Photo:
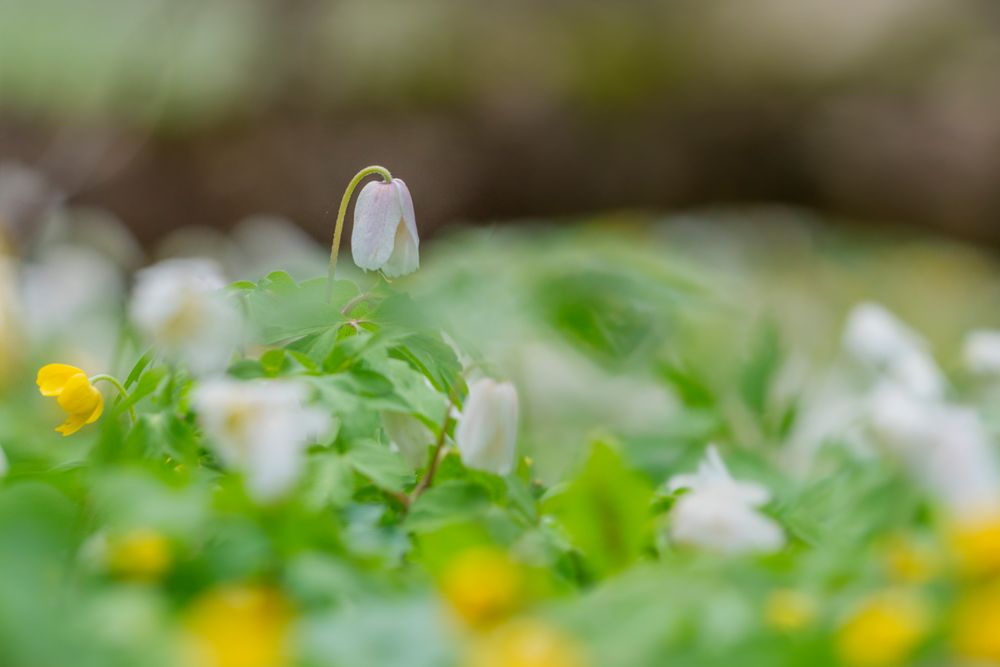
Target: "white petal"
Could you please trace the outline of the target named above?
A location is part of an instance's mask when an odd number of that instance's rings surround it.
[[[722,554],[735,554],[776,551],[784,545],[784,537],[782,530],[774,521],[751,508],[736,502],[726,496],[717,496],[711,493],[695,491],[679,498],[671,513],[670,535],[676,543]]]
[[[398,228],[403,220],[403,212],[397,188],[391,183],[372,181],[364,187],[358,197],[355,208],[354,224],[351,241],[353,258],[356,265],[365,270],[381,270],[392,255]]]
[[[408,188],[402,179],[393,179],[392,184],[395,187],[402,211],[403,224],[397,229],[393,253],[389,260],[383,268],[383,272],[390,277],[395,277],[411,273],[419,268],[419,238],[412,199]]]
[[[966,368],[974,373],[986,375],[1000,375],[1000,331],[992,330],[977,330],[968,334],[963,344],[963,360]]]
[[[393,252],[389,259],[382,267],[383,273],[389,277],[397,277],[411,273],[419,269],[419,253],[417,244],[409,233],[406,225],[400,224],[397,228]]]
[[[302,404],[308,393],[304,387],[289,381],[267,380],[244,382],[226,379],[204,382],[194,393],[194,403],[208,442],[225,466],[244,473],[250,493],[259,501],[269,501],[281,495],[295,483],[304,467],[304,448],[329,427],[330,419],[324,411]]]
[[[468,467],[504,475],[510,473],[513,468],[516,454],[516,443],[518,420],[518,405],[516,389],[509,383],[498,383],[488,378],[483,378],[472,385],[456,431],[456,441],[464,463]]]

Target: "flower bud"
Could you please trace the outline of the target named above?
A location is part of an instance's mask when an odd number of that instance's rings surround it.
[[[381,270],[386,276],[395,277],[411,273],[419,267],[419,242],[412,199],[408,189],[401,179],[393,179],[389,182],[371,181],[359,193],[355,208],[354,224],[351,241],[353,258],[356,265],[365,270]]]
[[[482,378],[472,384],[454,436],[463,461],[467,467],[503,475],[510,473],[514,467],[518,421],[518,402],[516,388],[510,383],[500,383],[488,378]]]

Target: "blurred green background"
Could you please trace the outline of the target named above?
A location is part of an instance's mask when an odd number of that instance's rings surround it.
[[[454,0],[336,2],[320,0],[0,0],[0,163],[33,169],[43,180],[30,188],[7,181],[4,216],[28,227],[50,196],[106,209],[123,219],[147,244],[186,224],[228,228],[247,215],[264,212],[289,217],[318,237],[329,234],[330,211],[348,177],[363,164],[383,163],[411,184],[424,232],[454,222],[573,217],[609,210],[665,211],[778,202],[817,210],[830,218],[867,226],[890,224],[941,231],[986,243],[1000,242],[998,176],[1000,169],[1000,7],[990,0],[681,0],[470,3]]]

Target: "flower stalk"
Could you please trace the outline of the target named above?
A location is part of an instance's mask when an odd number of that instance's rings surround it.
[[[119,394],[122,401],[127,401],[129,397],[128,391],[118,379],[111,375],[107,374],[97,374],[89,378],[90,384],[95,384],[100,381],[104,381],[115,387]],[[129,405],[128,410],[131,422],[134,425],[138,419],[133,405]]]
[[[382,166],[373,165],[361,169],[349,182],[341,201],[335,225],[331,248],[331,252],[328,271],[328,278],[326,294],[326,299],[329,304],[332,298],[332,292],[344,223],[348,206],[355,190],[362,180],[371,175],[380,175],[386,183],[392,182],[392,174]]]

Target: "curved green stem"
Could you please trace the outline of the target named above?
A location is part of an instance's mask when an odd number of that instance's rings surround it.
[[[89,378],[90,382],[94,384],[100,381],[105,381],[114,386],[119,393],[122,400],[128,400],[129,396],[128,392],[119,380],[113,376],[106,374],[98,374]],[[128,409],[132,425],[136,424],[137,416],[133,405],[129,405]]]
[[[331,252],[328,273],[328,280],[326,294],[327,302],[331,301],[333,285],[344,223],[348,206],[354,191],[363,179],[372,174],[380,175],[386,182],[390,182],[392,177],[389,171],[381,166],[373,165],[361,169],[350,181],[345,191],[341,201],[336,221],[331,247]]]

